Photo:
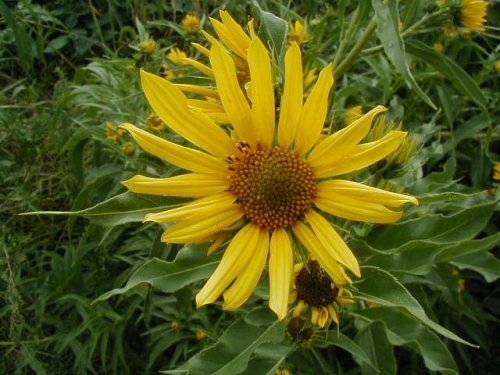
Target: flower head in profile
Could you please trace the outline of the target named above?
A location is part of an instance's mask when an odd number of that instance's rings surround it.
[[[180,244],[227,240],[228,244],[216,269],[196,296],[197,307],[214,302],[222,295],[224,309],[235,310],[251,296],[267,264],[270,284],[269,306],[282,320],[287,314],[295,254],[294,249],[300,245],[311,254],[337,287],[350,283],[346,268],[359,277],[360,269],[356,257],[328,220],[329,214],[344,219],[375,223],[391,223],[402,217],[402,211],[393,209],[409,202],[417,204],[415,197],[385,191],[339,177],[358,171],[384,158],[398,148],[407,135],[401,131],[391,131],[379,140],[368,143],[359,143],[368,135],[373,118],[387,109],[381,106],[376,107],[340,131],[324,137],[322,133],[328,110],[328,100],[333,81],[331,64],[322,69],[308,96],[304,101],[302,59],[299,46],[293,42],[285,54],[283,95],[276,101],[273,66],[268,52],[262,41],[253,32],[248,47],[242,51],[248,64],[250,83],[247,89],[241,89],[233,56],[217,39],[212,41],[209,58],[219,100],[229,121],[228,127],[216,123],[200,109],[200,103],[189,100],[177,86],[161,77],[141,71],[142,87],[152,108],[164,123],[190,143],[190,147],[173,143],[128,124],[123,125],[144,150],[188,172],[174,177],[158,178],[138,175],[122,183],[135,193],[193,198],[189,203],[166,211],[147,214],[144,220],[171,224],[162,235],[162,241]]]
[[[485,30],[486,17],[488,4],[488,0],[460,0],[459,11],[459,19],[460,25],[472,31],[476,31],[481,32]]]
[[[200,28],[200,21],[199,17],[195,15],[187,14],[183,19],[181,23],[183,28],[187,33],[191,34],[195,34],[199,32]]]
[[[294,42],[298,44],[299,46],[303,44],[307,37],[307,33],[306,32],[303,24],[298,20],[297,20],[293,23],[289,23],[288,42],[290,43]]]
[[[302,263],[296,264],[294,268],[293,290],[290,296],[290,303],[297,301],[297,305],[294,310],[293,316],[297,317],[309,310],[310,318],[311,323],[317,325],[322,328],[331,320],[338,324],[339,321],[337,309],[343,305],[355,302],[350,298],[353,294],[342,285],[336,285],[326,272],[316,260],[309,260],[306,264]]]
[[[175,47],[170,49],[166,56],[168,60],[175,64],[183,64],[185,59],[187,58],[187,56],[185,52],[180,49]]]

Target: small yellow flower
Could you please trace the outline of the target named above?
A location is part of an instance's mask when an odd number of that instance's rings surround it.
[[[182,25],[185,31],[190,34],[195,34],[199,32],[200,28],[200,21],[199,16],[187,14],[182,21]]]
[[[135,151],[135,146],[134,144],[130,142],[127,142],[122,146],[122,150],[124,154],[129,156],[132,155]]]
[[[461,25],[466,28],[472,31],[476,31],[481,32],[485,30],[485,26],[488,3],[488,0],[461,0],[460,3],[459,20]]]
[[[277,369],[275,373],[275,375],[291,375],[291,373],[289,369]]]
[[[113,123],[109,121],[108,120],[105,124],[106,138],[114,142],[117,142],[119,137],[123,135],[123,130],[121,129],[116,130],[116,129]]]
[[[288,43],[296,42],[299,46],[303,44],[307,37],[307,34],[305,30],[304,25],[298,20],[294,22],[296,23],[290,23],[289,26]]]
[[[472,37],[472,31],[470,30],[462,30],[460,33],[460,37],[463,39],[471,39]]]
[[[363,112],[361,104],[353,107],[348,108],[344,116],[345,120],[345,124],[348,125],[359,119],[359,118],[363,116]]]
[[[171,324],[171,328],[174,330],[178,330],[180,327],[180,325],[178,321],[172,321]]]
[[[406,138],[403,144],[393,154],[389,159],[389,163],[393,163],[398,166],[402,166],[408,162],[411,158],[415,151],[416,145],[414,140],[410,138]]]
[[[156,131],[161,131],[167,128],[166,124],[160,119],[160,117],[155,114],[152,114],[147,117],[146,122],[149,128]]]
[[[156,41],[152,40],[151,38],[140,43],[139,47],[141,52],[144,54],[150,54],[156,51],[158,46],[157,45]]]
[[[434,50],[440,53],[444,52],[445,47],[444,46],[442,43],[438,42],[433,45]]]
[[[172,80],[174,77],[175,79],[175,74],[168,64],[162,64],[161,66],[163,73],[163,77],[167,78],[165,79]]]
[[[199,329],[196,333],[196,339],[197,341],[201,341],[206,338],[206,333],[200,330]]]
[[[446,38],[451,40],[456,38],[457,34],[456,28],[452,26],[446,26],[448,27],[443,27],[442,32],[443,30],[443,33]]]
[[[500,181],[500,162],[496,162],[494,166],[493,180]]]
[[[184,59],[188,58],[187,57],[186,53],[180,49],[178,48],[171,48],[167,55],[166,54],[167,59],[175,64],[184,64]]]
[[[496,71],[499,72],[500,72],[500,60],[496,60],[498,61],[495,61],[494,66]]]
[[[318,75],[316,67],[308,70],[306,75],[304,78],[304,88],[306,89],[317,79]]]

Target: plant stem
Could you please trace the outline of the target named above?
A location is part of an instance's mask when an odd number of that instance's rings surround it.
[[[357,23],[359,18],[359,8],[357,8],[347,30],[343,36],[342,40],[338,48],[335,56],[333,62],[333,66],[337,66],[338,61],[341,57],[343,55],[344,51],[348,44],[351,40],[352,35],[351,34]]]
[[[375,30],[377,25],[376,19],[374,17],[368,25],[364,33],[358,41],[353,47],[349,53],[343,61],[335,68],[334,66],[334,75],[336,79],[342,76],[352,65],[354,61],[358,56],[363,48],[370,38]]]

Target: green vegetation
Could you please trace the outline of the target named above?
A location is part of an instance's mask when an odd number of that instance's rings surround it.
[[[128,134],[121,134],[117,125],[126,121],[146,129],[151,113],[140,87],[139,68],[163,75],[166,66],[177,82],[198,83],[206,81],[193,67],[171,63],[165,55],[175,46],[200,59],[191,42],[207,43],[201,34],[187,34],[180,22],[187,13],[199,15],[202,29],[212,32],[208,17],[218,18],[219,1],[123,2],[34,1],[0,2],[0,302],[0,374],[154,374],[182,368],[193,374],[274,374],[277,369],[289,369],[292,374],[346,374],[398,373],[491,374],[499,367],[499,284],[499,181],[493,180],[493,167],[500,159],[500,2],[489,3],[486,32],[450,36],[442,30],[451,17],[433,1],[303,1],[286,3],[268,0],[223,3],[241,25],[254,16],[258,33],[268,41],[278,62],[286,45],[286,22],[302,20],[308,33],[303,49],[305,71],[335,61],[335,82],[328,119],[333,129],[344,127],[346,110],[359,104],[365,110],[381,104],[390,108],[387,125],[401,123],[416,146],[401,161],[396,158],[376,164],[360,177],[382,187],[418,196],[420,205],[407,209],[403,220],[389,225],[336,222],[362,265],[362,279],[354,279],[353,290],[357,302],[340,315],[340,325],[324,330],[315,327],[312,341],[285,335],[287,321],[279,323],[267,307],[267,279],[262,280],[250,302],[234,312],[223,312],[217,303],[196,310],[193,297],[213,271],[221,254],[206,256],[207,245],[182,246],[161,243],[162,225],[141,222],[145,212],[179,203],[179,199],[132,195],[119,183],[140,172],[168,176],[179,171],[140,150]],[[182,139],[166,128],[156,133],[178,143]],[[38,211],[52,211],[60,214],[18,215]],[[150,52],[144,45],[152,39],[157,45]]]

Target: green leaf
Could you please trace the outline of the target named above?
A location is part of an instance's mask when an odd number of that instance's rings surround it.
[[[29,76],[33,69],[33,58],[32,47],[33,41],[24,27],[22,23],[17,21],[7,5],[3,0],[0,0],[0,9],[6,24],[13,30],[15,39],[15,45],[19,62],[25,74]]]
[[[483,92],[474,80],[458,65],[452,60],[445,55],[436,51],[432,48],[419,41],[414,40],[406,42],[407,52],[423,60],[431,65],[440,72],[455,86],[473,101],[483,108],[486,106],[488,101]]]
[[[365,351],[357,344],[347,336],[340,332],[336,333],[330,331],[328,337],[324,339],[318,339],[314,341],[314,346],[317,347],[324,348],[328,347],[332,345],[340,348],[350,353],[353,357],[358,363],[364,363],[371,367],[376,371],[377,369]]]
[[[411,244],[417,241],[431,242],[438,244],[448,244],[470,239],[477,235],[487,224],[496,206],[497,202],[484,196],[479,193],[473,197],[480,202],[471,202],[472,207],[466,207],[450,215],[434,214],[423,213],[425,216],[386,226],[372,233],[366,241],[375,248],[380,250],[397,249],[404,245],[406,247],[415,246]]]
[[[445,328],[434,322],[428,317],[420,304],[400,282],[393,276],[387,272],[374,267],[367,266],[362,268],[363,279],[354,285],[358,288],[354,294],[357,298],[374,302],[383,306],[394,307],[400,308],[419,320],[421,322],[438,333],[452,340],[471,346],[476,346],[464,340]]]
[[[400,23],[398,7],[398,0],[372,0],[372,5],[374,9],[377,21],[377,33],[382,43],[385,52],[395,67],[405,80],[409,87],[416,91],[419,96],[432,108],[436,110],[436,107],[429,97],[420,88],[411,73],[406,60],[405,49],[405,45],[400,34]]]
[[[453,264],[460,269],[469,269],[475,271],[479,273],[484,277],[487,282],[493,282],[500,278],[500,261],[492,253],[486,252],[466,255],[454,260],[452,263]]]
[[[384,322],[386,334],[390,344],[399,346],[404,345],[414,347],[421,355],[427,368],[431,371],[436,371],[443,374],[459,374],[454,360],[447,348],[439,338],[426,327],[417,321],[392,308],[382,307],[378,307],[356,312],[353,315],[370,323],[378,321]]]
[[[177,201],[171,198],[148,195],[140,195],[129,192],[113,197],[90,208],[78,211],[71,212],[53,211],[39,211],[20,214],[23,215],[61,215],[85,217],[95,224],[102,226],[114,226],[132,222],[139,222],[143,220],[145,214],[151,212],[159,212],[174,207]]]
[[[260,9],[261,22],[261,26],[266,37],[270,41],[274,47],[277,53],[278,61],[282,61],[285,51],[287,45],[288,23],[283,19],[278,17],[271,13],[264,11]]]
[[[253,319],[240,319],[231,325],[222,335],[217,343],[195,355],[179,368],[164,373],[177,374],[184,370],[193,375],[203,375],[207,374],[228,375],[238,374],[242,372],[247,368],[250,358],[262,344],[271,342],[276,343],[281,341],[284,336],[284,323],[277,321],[273,313],[266,309],[269,323],[257,326],[250,323]],[[254,312],[249,313],[250,317]]]
[[[382,322],[375,322],[359,331],[355,338],[355,340],[358,344],[368,354],[370,361],[378,369],[375,371],[364,362],[360,363],[363,375],[372,375],[376,374],[395,375],[397,368],[396,361],[393,349],[388,340],[386,331]]]
[[[173,262],[169,262],[154,258],[147,261],[133,273],[123,288],[114,289],[98,297],[93,303],[105,300],[115,295],[125,293],[140,285],[147,284],[160,291],[170,293],[178,290],[191,283],[208,278],[218,264],[218,260],[205,254],[206,249],[201,246],[187,246],[180,250],[177,256]]]

